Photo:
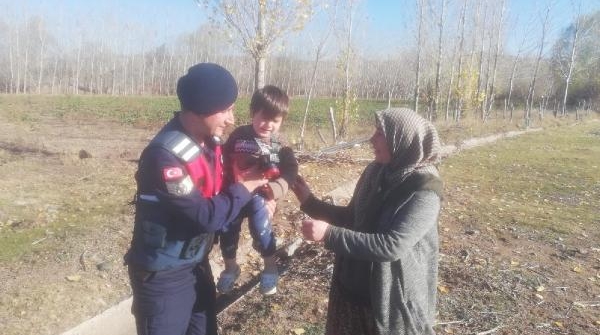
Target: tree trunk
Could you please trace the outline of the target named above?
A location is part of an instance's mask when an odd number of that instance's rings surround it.
[[[82,39],[83,38],[80,34],[77,51],[76,67],[75,72],[74,90],[73,94],[77,95],[79,92],[79,80],[81,63],[81,59]]]
[[[484,15],[483,22],[481,30],[482,31],[481,36],[481,46],[479,51],[479,55],[478,59],[479,63],[477,77],[477,86],[476,90],[475,101],[479,101],[481,95],[482,85],[482,76],[484,64],[484,58],[486,41],[485,40],[486,35],[487,13],[488,12],[487,7],[488,3],[484,0]],[[482,121],[484,118],[484,110],[483,106],[486,102],[482,102],[481,111],[481,115]],[[477,22],[479,22],[479,7],[477,13]],[[487,93],[487,91],[484,92]],[[485,98],[482,99],[485,100]]]
[[[446,99],[445,118],[446,123],[449,119],[449,113],[451,100],[454,77],[455,68],[454,63],[455,58],[458,52],[458,48],[455,48],[455,51],[452,57],[451,65],[451,69],[448,87]]]
[[[21,84],[21,74],[20,53],[20,37],[19,35],[20,33],[18,28],[16,28],[16,68],[17,74],[16,78],[15,93],[19,93],[20,92]]]
[[[260,58],[255,58],[255,75],[254,90],[264,87],[265,83],[265,66],[266,62],[265,57],[258,57]]]
[[[521,50],[520,48],[513,62],[513,64],[509,81],[508,94],[507,101],[507,105],[510,106],[512,105],[511,99],[514,85],[514,79],[518,62]],[[512,113],[511,115],[511,120],[512,118]]]
[[[417,38],[417,48],[416,71],[415,86],[413,98],[414,100],[414,111],[418,113],[419,103],[420,79],[421,60],[422,38],[423,23],[424,19],[424,14],[425,0],[418,0],[417,4],[419,7],[419,18]]]
[[[55,56],[55,58],[53,72],[51,83],[51,94],[55,94],[55,82],[57,73],[58,61],[58,56]]]
[[[37,93],[41,95],[41,91],[43,75],[44,64],[43,61],[44,53],[45,39],[42,32],[42,29],[41,20],[38,24],[39,41],[40,45],[39,62],[38,83],[38,88]]]
[[[335,16],[337,12],[337,3],[335,3],[336,7],[335,8],[336,10],[332,19],[330,22],[329,28],[317,46],[315,54],[315,58],[308,90],[307,97],[301,130],[300,137],[300,147],[302,151],[304,148],[304,139],[307,117],[314,87],[315,86],[318,67],[321,57],[322,52],[330,35],[334,28]],[[291,59],[289,64],[290,72],[288,75],[288,86],[291,81],[291,70],[292,66]]]
[[[443,39],[444,23],[445,15],[445,11],[447,0],[442,0],[442,6],[441,10],[440,19],[438,23],[439,30],[438,45],[438,50],[436,64],[435,88],[434,97],[434,102],[432,112],[433,119],[437,119],[437,114],[440,96],[440,82],[442,67]]]
[[[493,67],[491,85],[489,93],[489,98],[490,96],[489,102],[486,113],[489,115],[494,104],[495,100],[495,83],[497,71],[497,65],[501,47],[501,39],[504,19],[505,7],[505,1],[507,0],[502,0],[501,5],[501,12],[499,22],[498,22],[496,42],[496,50],[495,50]]]
[[[353,18],[354,10],[353,3],[350,1],[349,8],[348,26],[347,35],[346,46],[345,50],[344,73],[345,84],[344,89],[343,98],[343,102],[342,119],[340,124],[339,131],[336,136],[343,138],[346,136],[348,128],[350,115],[351,89],[350,67],[352,48],[352,38]]]
[[[16,93],[15,90],[16,87],[15,82],[15,75],[13,53],[13,46],[12,31],[10,31],[9,34],[10,38],[9,45],[9,59],[10,77],[10,81],[9,88],[7,93]]]
[[[254,58],[255,62],[255,72],[254,91],[265,86],[265,81],[266,49],[265,41],[266,35],[266,19],[265,15],[266,7],[266,3],[263,1],[259,1],[259,5],[257,21],[257,34],[255,42]]]
[[[545,18],[542,25],[542,32],[540,46],[538,54],[536,60],[534,72],[529,88],[526,102],[525,119],[525,128],[529,127],[531,122],[531,112],[533,105],[534,93],[536,80],[540,62],[542,58],[547,30],[548,23],[549,21],[550,5],[547,5]]]
[[[568,95],[568,91],[571,78],[575,63],[576,53],[577,42],[580,28],[578,16],[575,20],[574,32],[572,45],[570,58],[568,71],[565,80],[565,87],[563,97],[563,103],[561,112],[563,116],[566,114],[566,107]],[[578,114],[576,114],[576,118],[578,119]]]
[[[459,122],[461,117],[462,101],[464,92],[461,91],[462,85],[462,62],[463,60],[462,55],[464,44],[465,24],[465,20],[467,5],[467,0],[465,0],[463,6],[460,19],[461,30],[458,54],[459,59],[458,63],[457,82],[457,92],[458,90],[456,108],[454,118],[454,122]]]
[[[24,42],[24,48],[25,50],[23,76],[23,85],[22,92],[26,94],[27,92],[28,94],[28,90],[29,62],[29,42],[26,38],[23,42]],[[29,29],[28,30],[28,25],[26,21],[25,29],[25,33],[27,33]]]

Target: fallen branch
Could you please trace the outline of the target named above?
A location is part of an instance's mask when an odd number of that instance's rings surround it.
[[[507,313],[503,312],[487,311],[482,311],[484,312],[479,312],[479,314],[485,314],[502,315],[510,315]]]
[[[47,239],[49,237],[46,237],[39,239],[31,243],[31,245],[34,245],[39,243]]]
[[[456,321],[439,322],[435,324],[439,326],[442,325],[459,324],[460,324],[468,322],[465,320],[454,320]]]
[[[568,318],[571,311],[573,307],[574,305],[575,307],[575,303],[572,303],[569,307],[566,313],[565,314],[565,318]]]
[[[600,307],[600,301],[577,301],[572,303],[572,305],[580,307]]]
[[[496,327],[482,332],[478,332],[477,335],[484,335],[491,334],[497,331],[504,326],[500,325]]]

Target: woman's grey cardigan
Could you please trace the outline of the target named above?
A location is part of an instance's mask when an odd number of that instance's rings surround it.
[[[440,195],[432,190],[419,190],[382,209],[376,223],[376,233],[363,233],[342,227],[352,224],[352,202],[346,207],[341,207],[328,205],[312,197],[302,205],[302,209],[309,215],[332,223],[325,236],[325,246],[352,263],[352,259],[372,261],[372,269],[370,279],[370,298],[377,327],[380,335],[424,335],[435,334],[433,327],[435,322],[438,258],[439,247],[437,225],[441,202]]]

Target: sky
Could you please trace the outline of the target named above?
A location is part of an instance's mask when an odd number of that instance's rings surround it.
[[[60,36],[69,36],[76,27],[84,27],[84,34],[90,38],[97,34],[109,32],[138,40],[137,36],[143,35],[159,43],[173,39],[182,34],[191,32],[207,21],[208,11],[193,0],[0,0],[0,8],[6,9],[0,15],[0,20],[13,22],[15,18],[36,15],[43,17],[50,29]],[[355,37],[366,53],[377,55],[391,52],[415,44],[416,8],[416,0],[362,0],[359,4],[356,23],[357,31]],[[553,26],[558,28],[551,32],[550,41],[555,40],[559,32],[571,22],[575,12],[572,3],[581,0],[507,0],[507,25],[509,32],[506,44],[509,52],[515,52],[521,42],[521,36],[531,35],[533,41],[538,41],[540,29],[539,18],[548,1],[553,3],[551,14]],[[600,10],[600,0],[582,0],[582,14]],[[449,0],[460,4],[463,0]]]
[[[551,3],[550,20],[555,29],[550,32],[549,40],[554,41],[562,29],[568,26],[577,12],[573,4],[580,0],[506,0],[507,41],[505,41],[509,52],[516,53],[522,41],[521,36],[531,35],[531,44],[539,42],[541,30],[541,18],[548,3]],[[366,0],[364,4],[368,19],[368,43],[374,50],[391,42],[396,45],[408,44],[414,46],[416,39],[415,35],[417,13],[416,0]],[[581,13],[590,13],[600,10],[600,0],[582,0]],[[456,8],[462,4],[462,0],[450,0]],[[398,35],[398,31],[405,32]],[[491,0],[497,2],[501,0]]]

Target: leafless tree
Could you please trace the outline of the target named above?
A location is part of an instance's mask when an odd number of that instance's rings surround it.
[[[490,113],[495,101],[495,85],[497,72],[498,60],[501,52],[502,38],[502,34],[504,26],[505,2],[507,0],[502,0],[500,4],[500,15],[498,20],[496,23],[496,46],[494,54],[493,66],[491,82],[488,95],[489,97],[487,108],[484,107],[485,113],[484,121],[486,120]]]
[[[563,64],[559,64],[559,70],[561,70],[565,82],[564,87],[564,91],[562,99],[562,104],[561,115],[566,115],[566,109],[569,87],[574,69],[576,64],[576,59],[580,36],[584,34],[593,27],[593,23],[585,20],[581,16],[581,11],[582,1],[580,0],[576,3],[571,0],[571,4],[575,11],[573,18],[573,24],[568,29],[569,36],[568,41],[570,44],[570,54],[568,60],[567,68],[565,71]],[[576,109],[576,119],[580,119],[579,109]],[[559,62],[561,59],[559,56],[558,58]],[[584,26],[587,21],[588,25]]]
[[[468,5],[468,0],[464,0],[461,12],[459,21],[460,33],[460,37],[458,50],[458,54],[457,87],[457,100],[455,109],[454,120],[455,122],[459,122],[461,115],[463,95],[462,88],[462,71],[463,59],[462,54],[464,50],[465,30],[466,12]]]
[[[413,97],[414,103],[413,107],[414,111],[418,113],[419,103],[420,86],[421,66],[421,52],[423,48],[422,46],[424,27],[424,13],[426,4],[426,0],[417,0],[418,17],[417,38],[417,54],[415,68],[415,84]]]
[[[315,51],[315,56],[307,95],[303,120],[301,128],[300,137],[300,143],[301,149],[303,149],[304,143],[304,138],[307,118],[314,87],[316,82],[316,78],[317,72],[324,48],[335,26],[337,15],[337,0],[336,0],[332,9],[330,13],[332,13],[329,20],[328,28],[326,32],[317,43]]]
[[[528,93],[526,100],[525,115],[524,117],[525,121],[525,126],[529,128],[531,121],[531,111],[533,107],[534,93],[537,76],[539,69],[540,63],[542,59],[544,48],[546,42],[546,38],[549,26],[549,21],[550,15],[551,5],[552,4],[548,3],[545,9],[545,13],[542,19],[542,29],[541,34],[538,54],[535,63],[535,67],[533,75],[529,86]]]
[[[458,54],[458,46],[457,44],[453,53],[452,57],[450,73],[448,81],[449,81],[448,84],[446,96],[445,119],[446,123],[450,118],[450,110],[452,94],[454,86],[453,87],[454,80],[454,76],[456,68],[455,66],[455,62],[454,62]]]
[[[438,23],[438,46],[437,50],[435,80],[434,98],[434,102],[432,110],[432,117],[436,119],[440,96],[441,76],[442,70],[443,48],[444,25],[445,25],[446,14],[445,13],[448,0],[441,0],[441,6],[439,18]]]
[[[81,57],[83,45],[83,34],[80,34],[78,41],[77,48],[77,56],[75,72],[74,77],[73,94],[77,95],[78,93],[79,95],[79,82],[81,66]]]
[[[354,98],[352,90],[352,70],[351,66],[354,56],[353,34],[355,17],[358,0],[349,0],[346,4],[346,6],[340,9],[344,11],[345,19],[346,19],[345,26],[341,28],[340,36],[342,41],[341,54],[341,63],[343,74],[344,84],[342,96],[341,117],[339,129],[337,133],[337,136],[344,138],[347,134],[352,106],[351,105]]]
[[[507,108],[510,108],[511,111],[509,120],[512,121],[513,117],[513,113],[511,112],[515,109],[510,107],[513,105],[512,96],[514,85],[515,76],[517,67],[519,63],[521,55],[524,49],[525,43],[528,38],[524,35],[522,39],[516,54],[513,57],[510,75],[508,85],[508,94],[505,105],[503,118],[506,117]]]
[[[487,23],[488,7],[488,0],[477,1],[476,19],[475,26],[475,30],[473,34],[474,38],[474,41],[477,41],[476,36],[479,35],[481,36],[479,53],[478,60],[477,80],[475,98],[474,100],[477,102],[481,99],[483,69],[485,61],[485,52],[487,31],[488,21]],[[483,21],[480,21],[480,13],[482,4],[483,6]],[[477,43],[473,43],[473,48],[474,48]],[[482,118],[483,120],[483,107],[482,109]]]
[[[290,31],[302,29],[304,25],[313,13],[313,6],[311,0],[282,0],[278,1],[256,0],[196,0],[199,4],[203,4],[207,8],[212,8],[214,14],[213,19],[219,19],[235,32],[239,38],[238,45],[252,56],[255,62],[255,89],[264,86],[265,76],[265,63],[273,44],[282,36]]]
[[[44,58],[45,46],[46,38],[43,23],[41,19],[36,22],[37,26],[39,46],[39,61],[37,89],[37,93],[41,95],[42,89],[42,82],[44,70]]]

